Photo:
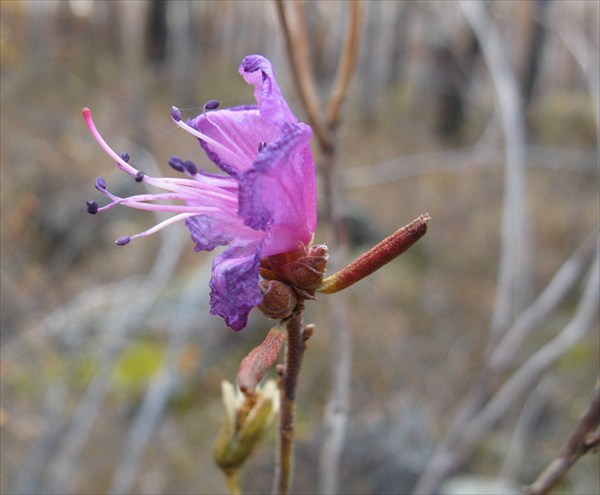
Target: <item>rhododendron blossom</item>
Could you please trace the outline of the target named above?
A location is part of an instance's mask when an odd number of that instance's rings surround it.
[[[188,177],[182,178],[161,178],[148,176],[130,164],[127,153],[119,154],[112,150],[96,129],[89,109],[83,109],[83,116],[95,139],[114,160],[119,168],[134,177],[136,181],[160,188],[165,192],[118,197],[108,191],[105,179],[98,177],[95,187],[112,201],[101,208],[93,199],[87,202],[89,212],[93,214],[120,205],[146,210],[171,212],[175,215],[144,232],[117,239],[116,244],[124,245],[136,238],[146,236],[183,219],[190,232],[196,251],[210,251],[220,245],[228,248],[215,258],[212,268],[210,304],[212,313],[222,316],[231,328],[238,331],[246,326],[249,312],[263,300],[259,284],[260,259],[270,256],[295,251],[310,244],[316,225],[316,194],[314,161],[309,145],[312,133],[309,126],[298,121],[289,108],[275,79],[271,63],[262,56],[252,55],[244,58],[238,72],[253,87],[257,104],[217,110],[218,102],[212,100],[205,105],[203,113],[185,123],[176,107],[171,108],[171,117],[176,124],[198,139],[207,156],[224,173],[209,173],[200,169],[191,161],[173,156],[169,161],[170,166]]]

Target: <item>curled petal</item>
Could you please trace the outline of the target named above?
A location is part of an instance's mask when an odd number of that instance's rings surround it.
[[[298,121],[289,108],[275,79],[273,68],[271,63],[265,58],[259,55],[251,55],[244,58],[238,72],[243,76],[247,83],[254,86],[254,95],[259,107],[261,117],[265,119],[281,126],[287,123],[295,123]]]
[[[210,285],[211,289],[210,299],[211,313],[223,317],[227,325],[237,331],[243,329],[247,323],[248,315],[253,308],[261,302],[262,296],[259,286],[259,269],[261,252],[260,245],[255,243],[242,246],[233,246],[216,258],[213,263]]]

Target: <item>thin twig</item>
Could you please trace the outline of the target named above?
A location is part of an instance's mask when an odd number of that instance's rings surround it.
[[[474,32],[479,43],[494,86],[501,126],[504,137],[506,167],[503,206],[501,252],[496,301],[492,318],[491,338],[488,350],[492,348],[512,321],[516,313],[527,300],[529,260],[529,233],[525,214],[526,192],[526,177],[525,173],[526,149],[523,108],[516,76],[510,62],[505,45],[497,28],[483,3],[463,1],[459,2],[464,15]]]
[[[142,403],[125,440],[118,466],[113,477],[110,493],[115,494],[130,493],[140,463],[145,449],[156,430],[161,417],[164,412],[169,399],[177,384],[180,377],[179,363],[182,353],[191,333],[195,327],[187,321],[176,320],[173,325],[166,352],[164,367],[152,380],[147,389]],[[210,263],[204,263],[197,269],[195,274],[182,292],[183,296],[180,301],[178,314],[191,305],[207,306],[208,294],[208,280],[210,276]]]
[[[334,129],[339,124],[339,116],[342,104],[348,91],[358,60],[358,56],[361,21],[361,3],[357,0],[353,0],[350,4],[350,12],[347,29],[345,46],[340,64],[339,64],[335,82],[332,90],[326,114],[327,116],[327,123],[330,129]]]
[[[508,330],[490,355],[485,365],[492,373],[502,373],[514,362],[519,350],[527,338],[540,322],[547,318],[551,313],[567,296],[582,274],[592,255],[598,233],[595,232],[568,258],[558,270],[539,297],[522,313]]]
[[[429,465],[415,488],[414,493],[425,494],[435,492],[443,479],[470,455],[477,442],[485,435],[519,397],[524,393],[566,352],[579,342],[591,327],[598,314],[598,298],[600,294],[600,245],[596,251],[595,261],[589,271],[585,288],[574,316],[564,329],[555,337],[530,356],[522,366],[516,370],[504,384],[483,407],[478,407],[476,411],[463,415],[461,428],[454,427],[449,437],[436,451]]]
[[[284,0],[276,0],[277,10],[287,46],[287,52],[290,59],[294,82],[310,124],[313,128],[321,149],[329,151],[332,147],[332,136],[326,125],[320,106],[310,62],[308,50],[308,40],[304,23],[304,2],[300,0],[293,2],[296,13],[296,19],[297,29],[292,29]]]
[[[525,494],[530,495],[545,495],[562,479],[567,472],[579,458],[590,450],[598,447],[600,443],[600,435],[596,430],[600,423],[600,383],[597,383],[591,402],[575,428],[562,447],[557,457],[538,477],[531,485],[524,490]]]
[[[77,466],[79,455],[89,435],[102,403],[108,392],[112,370],[123,349],[129,341],[129,334],[141,324],[152,309],[158,297],[175,270],[186,240],[183,232],[176,231],[162,234],[162,244],[153,266],[149,273],[136,289],[136,295],[124,291],[128,284],[114,294],[114,304],[112,310],[102,323],[106,326],[97,356],[98,370],[74,412],[60,448],[55,456],[50,491],[57,493],[66,493],[70,481]],[[158,166],[149,155],[144,162],[150,170]],[[122,301],[139,300],[139,304],[134,307],[130,305],[124,310]]]

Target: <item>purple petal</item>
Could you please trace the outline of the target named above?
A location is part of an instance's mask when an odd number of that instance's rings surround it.
[[[217,257],[213,262],[212,275],[210,283],[211,291],[210,297],[211,313],[223,317],[227,325],[237,332],[246,326],[249,312],[262,301],[262,294],[259,287],[259,270],[261,251],[259,243],[244,245],[232,247]]]
[[[240,179],[239,206],[239,213],[246,225],[256,229],[266,230],[268,234],[264,242],[263,256],[267,256],[297,249],[299,243],[306,244],[310,242],[316,226],[316,190],[314,161],[309,146],[312,132],[309,126],[301,123],[286,126],[281,137],[263,149],[253,168],[245,173]]]
[[[289,108],[275,79],[273,68],[271,63],[265,58],[259,55],[252,55],[244,58],[238,72],[243,76],[247,83],[254,86],[254,95],[259,107],[261,117],[270,122],[282,126],[287,123],[296,123],[297,120]]]
[[[269,142],[278,138],[281,132],[279,127],[264,120],[259,113],[256,107],[244,106],[204,113],[187,122],[190,126],[227,147],[235,153],[238,159],[234,162],[222,158],[218,151],[213,150],[209,144],[203,141],[200,143],[210,160],[214,162],[220,169],[236,178],[250,168],[257,157],[260,143],[265,141]]]
[[[220,246],[227,245],[233,242],[237,244],[246,243],[251,243],[255,244],[261,240],[264,236],[264,232],[259,232],[243,224],[242,220],[237,216],[237,212],[216,211],[208,215],[197,215],[186,219],[185,224],[190,232],[192,240],[196,243],[195,251],[212,251],[215,247]]]
[[[192,240],[196,243],[195,251],[212,251],[215,247],[229,244],[233,238],[231,232],[226,233],[221,231],[213,218],[206,215],[198,215],[185,220],[185,224],[190,232]]]

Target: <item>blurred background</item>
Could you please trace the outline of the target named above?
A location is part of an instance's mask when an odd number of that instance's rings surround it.
[[[340,493],[409,493],[419,480],[481,375],[495,331],[510,329],[553,281],[564,292],[546,307],[489,385],[490,398],[540,349],[579,322],[579,333],[511,400],[452,471],[442,476],[447,494],[460,479],[501,480],[517,488],[532,481],[553,458],[589,402],[599,372],[597,299],[580,319],[599,221],[598,154],[598,63],[599,7],[598,2],[526,0],[485,4],[489,24],[483,32],[467,6],[452,2],[363,2],[359,64],[342,115],[338,144],[344,218],[353,257],[427,210],[432,217],[427,235],[410,251],[344,294],[353,349],[348,427],[340,464]],[[189,119],[214,97],[225,107],[253,102],[252,91],[236,72],[242,57],[260,52],[273,62],[280,85],[296,115],[305,120],[295,89],[274,2],[263,1],[1,1],[1,95],[1,493],[90,493],[188,494],[226,492],[226,486],[212,459],[212,445],[223,416],[219,382],[234,379],[240,359],[263,338],[272,323],[254,310],[248,329],[236,334],[207,312],[211,253],[196,253],[182,224],[119,249],[114,239],[146,229],[158,219],[123,207],[95,217],[86,214],[85,199],[103,200],[92,185],[97,175],[105,177],[115,194],[130,195],[134,187],[91,138],[80,115],[84,105],[92,108],[99,131],[116,150],[128,150],[136,167],[154,174],[172,175],[166,160],[176,154],[211,168],[195,140],[172,125],[168,109],[176,104]],[[331,385],[329,304],[310,303],[306,320],[315,323],[299,384],[295,492],[316,493],[324,409]],[[305,3],[313,69],[323,100],[331,89],[345,33],[347,4],[333,1]],[[271,489],[275,436],[271,431],[243,471],[243,490],[261,494]],[[561,483],[561,493],[593,494],[600,490],[597,453],[583,457]],[[498,325],[499,272],[513,280],[512,302]],[[500,43],[502,84],[494,79],[482,32]],[[557,278],[568,259],[578,264],[569,284]],[[520,235],[507,240],[507,223],[519,219]],[[511,125],[510,108],[524,115],[522,130]],[[504,249],[511,244],[521,261],[510,266]],[[316,242],[329,243],[326,225],[317,232]],[[514,87],[513,101],[501,97]]]

